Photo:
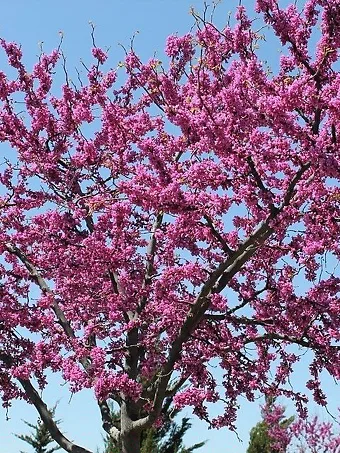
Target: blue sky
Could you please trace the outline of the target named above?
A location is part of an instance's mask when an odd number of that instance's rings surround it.
[[[135,47],[142,59],[148,59],[156,51],[161,59],[166,37],[173,32],[186,33],[194,22],[188,11],[192,5],[198,10],[202,10],[203,0],[100,0],[96,1],[62,0],[55,1],[43,0],[9,0],[1,2],[0,35],[6,39],[21,43],[25,57],[25,62],[30,66],[35,60],[40,51],[40,43],[44,41],[44,49],[48,52],[59,44],[59,30],[65,35],[63,47],[70,68],[78,67],[81,57],[86,61],[90,55],[91,40],[89,20],[96,24],[96,41],[99,46],[110,47],[110,62],[113,68],[124,57],[118,43],[129,45],[131,37],[138,31],[138,35],[135,40]],[[100,421],[98,411],[91,393],[77,394],[70,399],[65,387],[54,377],[51,384],[44,393],[44,397],[50,406],[60,399],[57,416],[63,420],[63,429],[69,437],[85,447],[95,450],[101,443]],[[226,430],[208,431],[203,422],[194,422],[193,428],[187,438],[188,444],[204,439],[209,439],[209,443],[200,452],[205,453],[242,453],[246,452],[248,432],[259,418],[258,402],[248,404],[240,401],[241,407],[238,424],[239,435],[244,442],[240,444],[235,435]],[[24,402],[15,402],[7,415],[11,418],[6,422],[6,412],[0,408],[0,453],[16,453],[21,450],[30,451],[25,445],[12,434],[28,431],[21,419],[25,419],[34,423],[36,419],[36,411]],[[228,12],[238,4],[238,0],[223,0],[215,18],[221,25],[228,16]],[[327,379],[326,384],[331,400],[333,414],[339,399],[331,380]],[[280,45],[267,43],[265,47],[267,60],[276,59]],[[297,371],[295,379],[297,384],[305,378],[306,371],[302,365]],[[248,0],[244,4],[254,5],[254,1]],[[0,65],[4,60],[0,56]]]

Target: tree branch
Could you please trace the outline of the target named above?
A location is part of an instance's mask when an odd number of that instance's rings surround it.
[[[43,293],[49,294],[53,296],[52,308],[58,320],[68,338],[75,339],[76,337],[75,333],[66,318],[65,314],[60,308],[53,292],[39,271],[23,252],[17,247],[7,243],[5,246],[8,252],[13,254],[18,257],[20,261],[24,264],[30,274]],[[110,419],[111,424],[109,426],[109,421],[105,414],[107,404],[105,401],[101,402],[98,401],[98,403],[102,417],[103,425],[105,431],[109,432],[112,427],[112,420]],[[84,357],[79,360],[86,372],[89,368],[91,364],[89,357]]]
[[[183,387],[185,383],[188,379],[187,375],[186,377],[181,378],[176,382],[172,385],[172,387],[167,390],[166,393],[165,397],[172,401],[173,398],[176,393]]]
[[[306,340],[302,337],[298,338],[287,336],[289,335],[283,335],[269,332],[262,335],[256,336],[258,337],[251,338],[245,341],[244,344],[254,343],[265,340],[271,340],[275,341],[276,340],[281,342],[283,341],[298,345],[308,349],[313,348],[315,349],[315,345],[308,337]],[[335,351],[340,351],[340,346],[334,345],[330,345],[326,348]],[[318,345],[319,349],[321,345]]]
[[[226,319],[230,319],[231,315],[237,311],[243,308],[247,305],[257,297],[267,290],[269,289],[269,282],[267,278],[267,281],[264,287],[256,291],[251,297],[245,298],[244,299],[241,303],[234,307],[228,310],[224,313],[217,314],[213,313],[208,313],[204,315],[204,318],[208,320],[219,321]],[[242,319],[244,318],[240,318],[238,319]]]
[[[8,252],[15,255],[24,265],[33,279],[39,287],[43,294],[48,294],[53,296],[52,308],[57,317],[58,321],[62,327],[67,336],[71,339],[76,338],[74,332],[66,318],[64,313],[59,306],[56,300],[53,292],[41,274],[31,261],[28,258],[24,252],[23,252],[17,247],[8,243],[5,246]]]
[[[143,290],[148,284],[149,286],[153,273],[154,275],[154,260],[157,246],[156,235],[157,230],[159,229],[162,223],[164,215],[161,211],[156,217],[151,232],[151,237],[148,246],[146,254],[147,258],[146,269],[143,284]],[[139,306],[137,310],[138,314],[140,314],[144,308],[147,302],[147,297],[145,296],[140,300]]]
[[[244,344],[254,343],[265,340],[271,340],[286,341],[290,343],[296,344],[306,348],[310,348],[311,347],[311,343],[301,338],[293,338],[286,335],[281,335],[273,333],[265,333],[265,334],[257,336],[258,337],[251,338],[245,341]]]
[[[54,421],[51,414],[46,405],[40,397],[38,393],[29,380],[17,378],[20,383],[24,389],[31,402],[36,408],[39,414],[41,419],[49,431],[52,437],[58,444],[63,449],[70,453],[91,453],[90,451],[73,443],[63,435]]]
[[[63,434],[59,429],[46,405],[39,395],[38,393],[31,383],[30,380],[17,377],[18,382],[19,381],[31,403],[36,407],[41,419],[49,431],[53,439],[66,451],[70,453],[91,453],[90,451],[73,443],[67,438]],[[8,354],[0,350],[0,359],[8,369],[13,365],[13,358]]]
[[[250,168],[252,175],[253,175],[258,186],[261,190],[263,192],[272,196],[272,194],[268,188],[266,187],[265,186],[259,174],[251,157],[252,156],[248,156],[247,159],[248,164]]]
[[[102,401],[98,401],[98,405],[100,409],[102,421],[102,426],[105,431],[109,434],[111,435],[111,431],[113,427],[113,425],[110,408],[109,407],[106,400]]]
[[[212,221],[208,215],[205,215],[203,216],[211,230],[214,237],[219,241],[222,246],[222,249],[226,254],[231,255],[234,251],[229,247],[227,243],[222,236],[216,229]]]

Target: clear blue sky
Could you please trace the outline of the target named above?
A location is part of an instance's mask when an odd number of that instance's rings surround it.
[[[156,51],[161,59],[166,36],[173,32],[186,33],[194,22],[189,13],[190,5],[201,11],[203,4],[202,0],[99,0],[95,1],[81,0],[6,0],[1,3],[0,36],[21,43],[28,66],[34,62],[39,52],[39,42],[44,41],[44,48],[47,52],[56,47],[59,41],[59,30],[64,32],[64,43],[63,48],[67,57],[69,67],[79,66],[79,59],[88,59],[91,42],[89,20],[96,24],[96,39],[99,46],[110,47],[110,61],[113,68],[122,58],[122,51],[117,44],[122,43],[128,45],[135,32],[140,31],[135,41],[135,47],[142,59],[147,59]],[[54,377],[51,384],[44,393],[44,399],[51,405],[60,400],[57,416],[63,420],[63,429],[69,437],[95,452],[96,447],[101,445],[101,431],[98,411],[90,392],[74,395],[70,401],[65,387],[60,386]],[[208,431],[203,422],[194,422],[193,428],[187,438],[188,445],[203,439],[209,439],[209,443],[200,452],[205,453],[245,453],[249,429],[257,422],[259,415],[258,402],[251,404],[241,402],[241,408],[238,425],[239,435],[244,442],[240,444],[235,435],[226,430]],[[6,422],[6,412],[0,407],[0,453],[17,453],[21,450],[30,451],[27,445],[14,437],[13,433],[28,432],[21,419],[25,419],[34,423],[36,419],[35,409],[22,402],[15,402],[8,414],[10,420]],[[238,0],[224,0],[218,10],[216,20],[222,24],[227,17],[228,12],[238,4]],[[328,378],[327,386],[331,399],[331,408],[334,414],[339,400],[335,387]],[[267,60],[277,57],[279,47],[277,43],[273,46],[267,43],[265,47]],[[306,372],[302,365],[297,372],[295,380],[297,384],[305,379]],[[248,0],[243,4],[254,5],[254,1]],[[0,56],[0,65],[4,60]]]

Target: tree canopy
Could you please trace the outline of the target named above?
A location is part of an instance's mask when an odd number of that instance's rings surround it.
[[[281,43],[283,52],[275,63],[279,69],[271,73],[256,53],[262,34],[244,6],[237,7],[235,21],[218,30],[207,14],[195,14],[196,28],[183,36],[168,36],[163,63],[155,57],[143,63],[132,47],[126,50],[126,58],[117,70],[108,69],[107,54],[93,42],[93,64],[86,66],[87,80],[71,81],[61,47],[49,54],[42,53],[33,69],[25,66],[21,47],[1,39],[0,43],[8,58],[9,70],[0,73],[0,141],[8,145],[0,170],[0,391],[5,405],[20,397],[33,404],[52,436],[62,448],[71,453],[88,453],[87,448],[76,445],[59,430],[36,387],[45,388],[47,370],[61,374],[73,393],[90,388],[98,401],[103,427],[124,453],[138,453],[142,431],[159,422],[165,398],[172,398],[176,408],[193,405],[195,414],[215,427],[234,427],[240,394],[252,401],[257,392],[294,398],[300,408],[307,398],[287,385],[294,366],[306,349],[312,354],[307,385],[318,403],[327,404],[319,379],[322,369],[339,378],[339,244],[340,198],[339,177],[340,79],[337,60],[340,43],[340,0],[307,0],[300,11],[296,2],[284,8],[275,0],[256,0],[256,12]],[[119,423],[111,421],[107,401],[113,399],[120,407]],[[210,419],[206,404],[224,401],[224,411]],[[211,361],[216,359],[223,373],[222,386],[208,368]],[[56,86],[58,69],[65,73],[62,86]],[[125,71],[125,80],[118,78],[119,71]]]

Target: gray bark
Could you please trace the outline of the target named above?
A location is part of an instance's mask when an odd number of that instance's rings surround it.
[[[141,434],[139,431],[133,430],[135,431],[129,431],[125,436],[122,432],[121,439],[121,452],[124,453],[140,453],[140,448]]]
[[[120,445],[121,453],[140,453],[141,430],[133,426],[133,422],[132,418],[138,418],[138,415],[135,403],[126,401],[122,403],[120,413],[121,418],[121,422]]]

